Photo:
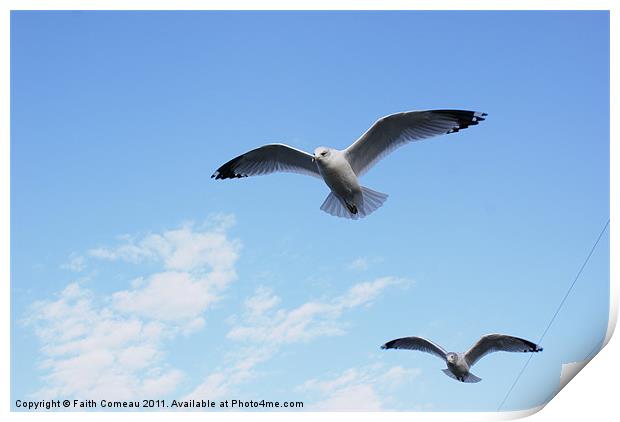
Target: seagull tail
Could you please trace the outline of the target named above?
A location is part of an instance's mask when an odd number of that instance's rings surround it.
[[[360,210],[361,217],[367,216],[382,206],[387,199],[389,195],[379,192],[375,191],[369,188],[361,186],[363,201],[361,205]]]
[[[344,203],[331,191],[321,206],[320,209],[329,214],[338,217],[353,219],[359,218],[359,214],[352,214]]]
[[[462,381],[458,378],[448,369],[442,369],[442,373],[443,372],[448,376],[458,381],[460,381],[466,383],[476,383],[481,381],[481,378],[478,377],[470,373],[469,373],[464,377]]]
[[[320,209],[329,214],[334,216],[351,219],[357,219],[362,218],[370,214],[380,207],[387,199],[388,195],[365,187],[361,187],[362,193],[361,203],[347,206],[348,205],[331,191],[321,206]]]
[[[464,382],[467,383],[477,383],[481,381],[481,378],[478,377],[470,373],[464,378]]]

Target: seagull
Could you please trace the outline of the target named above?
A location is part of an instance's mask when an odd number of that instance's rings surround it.
[[[405,144],[439,135],[454,133],[485,120],[486,113],[461,110],[427,110],[395,113],[378,119],[363,135],[347,148],[342,150],[322,146],[315,149],[314,155],[281,143],[268,144],[247,152],[227,162],[217,169],[211,177],[216,179],[228,179],[267,174],[275,172],[294,172],[322,178],[331,191],[319,209],[334,216],[352,219],[363,218],[382,206],[388,195],[360,185],[359,178],[388,153]]]
[[[471,367],[480,359],[484,356],[490,353],[499,351],[516,352],[539,352],[544,349],[529,341],[516,337],[500,334],[489,334],[480,338],[477,343],[464,353],[447,352],[440,346],[422,337],[408,337],[396,339],[388,342],[381,346],[381,349],[404,349],[417,350],[432,354],[444,360],[447,364],[447,369],[441,370],[448,376],[459,381],[467,383],[476,383],[482,380],[469,372]]]

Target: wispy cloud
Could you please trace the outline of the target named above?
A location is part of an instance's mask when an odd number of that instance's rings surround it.
[[[406,280],[393,277],[383,277],[372,281],[355,284],[343,294],[331,300],[309,301],[291,309],[279,307],[281,299],[266,287],[260,287],[244,303],[244,309],[240,319],[233,318],[232,326],[227,335],[228,339],[241,342],[247,346],[236,352],[229,367],[209,374],[203,382],[187,395],[188,398],[203,397],[221,397],[232,392],[242,384],[256,375],[254,369],[257,365],[270,359],[276,355],[282,345],[310,341],[319,337],[343,335],[347,328],[342,316],[345,312],[361,306],[370,305],[384,290],[390,286],[406,283]]]
[[[407,369],[400,366],[385,367],[382,363],[359,368],[350,368],[335,376],[324,379],[311,379],[296,388],[301,391],[318,396],[317,400],[309,405],[307,409],[326,411],[380,411],[389,410],[389,406],[393,402],[392,393],[404,383],[413,380],[421,371],[415,367]]]
[[[166,231],[160,234],[151,234],[135,239],[127,239],[124,243],[112,248],[99,248],[90,251],[91,256],[106,260],[121,260],[133,263],[145,261],[160,263],[164,270],[134,281],[129,289],[116,292],[112,296],[112,305],[117,310],[142,317],[177,323],[183,325],[185,329],[190,331],[201,327],[204,323],[202,316],[206,309],[219,299],[219,295],[236,277],[235,264],[239,256],[240,242],[229,239],[225,230],[232,224],[231,218],[219,217],[205,225],[208,229],[196,230],[191,223],[180,228]]]
[[[226,336],[230,339],[274,345],[278,344],[308,341],[316,337],[338,335],[344,332],[340,317],[344,311],[363,305],[370,304],[387,286],[403,283],[402,279],[391,277],[383,277],[370,282],[359,283],[350,288],[346,293],[332,300],[322,301],[310,301],[292,309],[275,309],[275,305],[279,303],[280,299],[268,289],[264,288],[257,290],[255,295],[246,301],[246,312],[242,320],[231,329]]]
[[[370,266],[381,262],[383,259],[379,257],[358,257],[352,261],[347,265],[347,269],[357,271],[364,271],[369,270]]]
[[[221,399],[229,397],[233,394],[237,394],[240,386],[256,377],[255,366],[270,359],[273,355],[276,349],[267,347],[253,349],[247,348],[240,351],[235,354],[230,365],[216,370],[207,375],[194,389],[183,398],[187,400],[194,399],[207,398],[215,400]]]
[[[84,270],[86,266],[85,260],[83,256],[73,253],[69,257],[69,261],[62,265],[61,264],[61,268],[64,269],[76,272],[80,272]]]
[[[89,250],[89,254],[93,257],[110,261],[120,260],[132,263],[138,263],[146,261],[162,262],[165,269],[170,271],[199,272],[207,270],[211,272],[211,278],[215,281],[220,280],[224,284],[234,273],[233,264],[238,259],[239,242],[227,238],[226,229],[231,223],[229,219],[223,219],[219,217],[217,225],[211,224],[207,230],[196,230],[190,222],[180,228],[166,231],[160,234],[150,234],[137,238],[129,237],[121,244],[111,248],[101,247]]]
[[[112,299],[113,306],[119,310],[145,317],[165,321],[175,321],[189,323],[197,318],[213,303],[218,299],[216,292],[221,291],[208,278],[198,277],[186,272],[162,272],[151,275],[143,287],[120,291],[113,294]]]
[[[230,219],[219,218],[197,228],[190,224],[158,234],[150,234],[112,248],[100,248],[90,252],[91,257],[137,263],[147,260],[160,264],[160,270],[128,281],[128,289],[101,296],[77,283],[69,284],[55,299],[33,303],[30,315],[24,322],[33,328],[42,345],[41,352],[45,356],[40,368],[45,372],[42,389],[32,395],[38,397],[124,398],[152,397],[172,392],[183,378],[183,372],[164,363],[167,342],[179,334],[188,334],[203,327],[205,311],[219,298],[219,294],[236,278],[235,266],[240,246],[238,241],[229,239],[225,230],[230,226]]]
[[[83,269],[87,258],[89,267],[99,265],[103,261],[128,263],[149,270],[128,280],[124,288],[102,296],[78,283],[71,283],[53,299],[32,304],[31,315],[25,322],[34,329],[41,342],[43,385],[32,397],[67,397],[124,399],[158,396],[175,393],[187,375],[167,363],[166,356],[170,342],[179,335],[188,335],[204,327],[207,312],[236,278],[235,265],[239,257],[240,241],[229,238],[228,230],[234,222],[234,218],[219,215],[200,225],[188,223],[174,229],[138,236],[124,236],[117,245],[93,248],[85,255],[72,255],[70,262],[74,269]],[[260,287],[244,301],[241,312],[229,320],[230,328],[225,338],[234,344],[221,363],[188,393],[186,398],[207,397],[214,399],[227,397],[258,375],[257,366],[273,358],[284,345],[309,342],[317,338],[345,334],[350,322],[344,317],[349,311],[370,305],[389,287],[405,283],[405,279],[383,277],[353,285],[338,296],[304,302],[294,307],[282,306],[282,299],[267,287]],[[368,404],[382,402],[380,398],[372,399],[377,390],[363,382],[352,382],[348,387],[343,383],[338,394],[353,395]]]

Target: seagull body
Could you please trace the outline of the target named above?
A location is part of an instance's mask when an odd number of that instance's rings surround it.
[[[342,151],[337,150],[324,147],[320,147],[315,150],[315,160],[320,174],[326,184],[330,189],[332,193],[325,202],[333,201],[330,198],[332,194],[344,204],[349,212],[354,215],[359,213],[358,205],[362,205],[364,201],[362,190],[357,176]]]
[[[383,349],[405,349],[421,351],[432,354],[444,360],[447,365],[447,369],[441,370],[448,376],[459,381],[469,383],[476,383],[482,380],[471,373],[470,368],[480,359],[487,354],[500,351],[513,352],[541,352],[543,349],[530,341],[516,337],[500,334],[490,334],[482,337],[466,353],[447,352],[440,346],[428,340],[421,337],[408,337],[396,339],[388,342],[380,347]]]
[[[245,153],[229,161],[216,170],[211,177],[217,179],[241,178],[249,176],[267,174],[279,171],[301,173],[323,179],[331,191],[320,209],[335,216],[353,219],[363,218],[379,208],[389,195],[361,186],[359,178],[383,157],[395,149],[407,143],[443,134],[453,133],[483,121],[487,113],[459,110],[429,110],[403,112],[386,116],[378,120],[356,141],[346,149],[341,150],[325,147],[315,148],[314,155],[283,144],[268,144]]]

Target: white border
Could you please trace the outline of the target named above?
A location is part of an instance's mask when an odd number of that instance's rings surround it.
[[[613,10],[614,0],[593,0],[589,1],[571,0],[565,0],[561,2],[550,0],[499,1],[493,0],[380,0],[317,0],[313,1],[301,0],[295,2],[280,0],[238,0],[220,1],[198,0],[87,0],[8,0],[4,2],[7,10],[190,10]]]
[[[8,328],[10,324],[9,264],[10,232],[9,207],[10,193],[10,129],[9,125],[10,89],[9,63],[10,57],[10,10],[174,10],[178,9],[193,10],[438,10],[610,10],[611,32],[610,56],[611,71],[610,134],[611,216],[617,215],[618,205],[618,171],[613,165],[618,159],[618,126],[613,117],[617,115],[618,86],[615,77],[618,73],[617,59],[618,19],[614,1],[608,0],[575,1],[529,0],[516,1],[462,0],[411,1],[395,0],[376,1],[362,0],[358,1],[324,0],[291,2],[268,0],[264,1],[236,0],[231,1],[167,0],[99,0],[25,1],[7,0],[1,4],[0,31],[0,91],[3,95],[0,104],[0,187],[2,198],[0,232],[1,243],[0,266],[4,282],[2,325],[6,331],[4,346],[1,350],[3,374],[10,374],[10,340]],[[570,418],[599,417],[604,420],[617,413],[616,401],[617,381],[620,370],[615,358],[619,353],[618,339],[610,340],[616,325],[618,310],[618,261],[610,260],[610,318],[605,341],[607,345],[578,377],[574,380],[540,412],[531,417],[537,420],[553,420],[566,417]],[[521,412],[485,413],[408,413],[404,412],[378,413],[355,413],[350,416],[363,421],[387,417],[398,420],[445,420],[457,417],[461,420],[498,420],[525,416],[537,412],[539,408]],[[61,420],[95,419],[108,420],[111,415],[105,412],[84,414],[74,413],[28,413],[10,412],[10,377],[6,376],[1,388],[2,412],[12,420],[39,417]],[[254,420],[288,420],[292,414],[282,413],[184,413],[181,417],[203,421],[205,417],[226,421],[234,419],[250,417]],[[346,413],[295,413],[295,420],[314,420],[317,416],[333,419],[347,417]],[[619,256],[617,242],[619,231],[612,218],[610,225],[610,256]],[[145,413],[133,413],[131,417],[149,419],[179,418],[175,413]]]

